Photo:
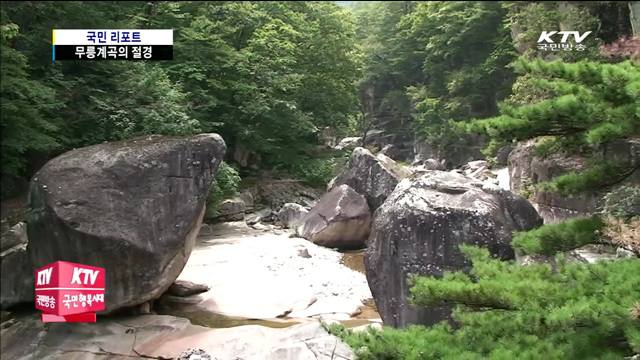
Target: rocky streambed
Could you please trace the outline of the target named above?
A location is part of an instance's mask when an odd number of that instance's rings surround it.
[[[277,234],[270,230],[256,230],[241,222],[228,222],[214,226],[212,235],[199,237],[188,263],[177,280],[206,285],[210,290],[200,294],[183,297],[164,295],[157,303],[156,311],[162,314],[186,317],[196,324],[212,327],[227,327],[248,324],[254,324],[278,328],[322,318],[342,321],[347,325],[359,325],[373,321],[379,321],[379,316],[371,306],[371,293],[364,274],[363,251],[355,253],[360,260],[349,260],[343,263],[344,255],[334,250],[318,246],[304,239],[290,237],[285,233]],[[346,254],[347,259],[353,258],[354,253]]]
[[[153,309],[146,315],[100,316],[95,324],[40,323],[39,314],[31,310],[2,314],[2,359],[128,359],[139,358],[174,359],[188,349],[199,348],[218,359],[351,359],[352,351],[345,344],[326,332],[321,323],[338,321],[349,327],[380,323],[380,316],[375,309],[364,272],[363,251],[343,253],[316,245],[304,239],[290,237],[285,231],[257,230],[240,221],[214,225],[212,234],[199,237],[184,269],[178,279],[206,286],[210,290],[194,295],[186,296],[164,295],[154,303]]]

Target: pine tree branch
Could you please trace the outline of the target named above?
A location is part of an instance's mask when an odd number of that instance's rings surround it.
[[[640,162],[638,162],[628,169],[621,173],[619,177],[616,179],[608,182],[604,182],[596,187],[595,186],[595,190],[606,189],[621,183],[631,176],[636,171],[640,168]]]

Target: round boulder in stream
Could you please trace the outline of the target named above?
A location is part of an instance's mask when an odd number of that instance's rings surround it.
[[[204,213],[206,198],[226,149],[223,139],[218,134],[202,134],[190,137],[175,137],[153,136],[121,142],[106,143],[70,151],[48,162],[33,178],[30,193],[31,210],[27,227],[29,240],[27,250],[33,270],[59,260],[106,268],[105,313],[119,308],[137,305],[156,298],[166,291],[182,271],[191,253]],[[33,289],[33,272],[19,275],[30,276]]]

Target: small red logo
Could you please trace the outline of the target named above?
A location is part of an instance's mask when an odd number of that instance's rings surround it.
[[[36,308],[42,312],[42,322],[96,322],[95,312],[105,310],[105,270],[101,268],[61,261],[57,261],[36,271],[35,278]]]

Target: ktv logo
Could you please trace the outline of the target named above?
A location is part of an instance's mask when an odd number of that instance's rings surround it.
[[[42,312],[42,322],[96,322],[96,312],[105,310],[105,269],[61,261],[58,261],[36,271],[36,284],[35,288],[36,296],[36,308]]]

